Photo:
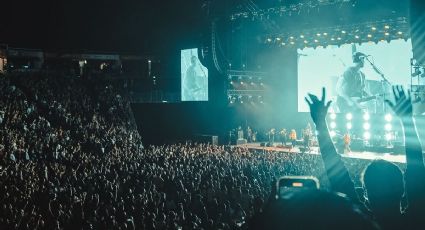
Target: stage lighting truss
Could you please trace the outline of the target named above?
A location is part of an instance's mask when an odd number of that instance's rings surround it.
[[[264,102],[264,90],[228,90],[227,93],[228,100],[229,104],[234,104],[238,102],[242,104],[245,102],[246,103],[256,103],[263,104]]]
[[[271,17],[280,16],[290,16],[294,14],[299,14],[302,12],[309,12],[315,10],[319,11],[321,7],[336,5],[340,7],[344,5],[351,6],[355,5],[356,0],[312,0],[310,1],[302,2],[294,4],[285,5],[281,5],[265,9],[259,9],[256,5],[252,3],[250,7],[239,7],[244,9],[237,12],[232,13],[229,18],[231,21],[248,19],[253,21],[267,19]],[[281,4],[286,4],[283,0]]]
[[[280,33],[264,35],[260,40],[262,42],[269,45],[284,47],[292,47],[301,49],[311,47],[315,48],[320,47],[325,47],[331,45],[339,46],[345,44],[349,44],[376,43],[385,41],[389,42],[393,40],[402,39],[406,40],[410,38],[410,28],[408,19],[405,17],[400,17],[393,19],[383,20],[363,23],[322,28],[316,28],[307,30],[295,31],[287,31]]]

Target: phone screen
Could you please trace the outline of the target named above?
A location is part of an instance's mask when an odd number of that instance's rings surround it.
[[[317,179],[318,178],[313,177],[297,176],[286,176],[279,179],[277,186],[279,197],[283,197],[284,193],[289,190],[304,189],[319,189],[319,183]]]

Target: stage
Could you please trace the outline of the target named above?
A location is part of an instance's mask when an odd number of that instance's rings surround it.
[[[343,157],[361,159],[370,160],[377,159],[381,159],[386,160],[391,162],[402,163],[406,163],[405,154],[401,153],[385,153],[371,152],[367,151],[359,152],[351,151],[353,152],[341,154]],[[240,147],[245,147],[249,149],[256,150],[273,151],[289,153],[300,154],[313,154],[317,155],[320,154],[319,147],[311,147],[309,151],[302,152],[298,145],[293,148],[284,147],[280,143],[276,143],[271,147],[264,147],[260,145],[262,144],[258,142],[256,143],[251,143],[236,145]]]

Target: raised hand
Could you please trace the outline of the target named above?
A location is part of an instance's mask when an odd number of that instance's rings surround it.
[[[397,116],[401,118],[412,117],[413,115],[413,108],[409,89],[406,94],[403,88],[404,87],[397,85],[399,86],[393,86],[392,88],[395,100],[395,103],[392,102],[388,100],[386,100],[386,102],[392,109]]]
[[[325,103],[326,99],[326,91],[324,87],[322,89],[322,97],[320,101],[317,96],[314,95],[309,93],[307,98],[306,96],[305,98],[305,102],[306,101],[310,108],[310,112],[312,119],[316,125],[320,122],[325,122],[325,120],[330,104],[331,106],[332,101]]]

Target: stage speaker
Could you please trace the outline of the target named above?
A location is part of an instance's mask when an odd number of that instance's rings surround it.
[[[247,140],[245,139],[238,139],[237,141],[237,145],[240,145],[247,144]]]
[[[218,136],[210,135],[196,135],[192,138],[194,142],[201,143],[208,143],[212,145],[218,145]]]

